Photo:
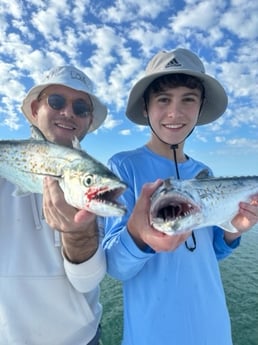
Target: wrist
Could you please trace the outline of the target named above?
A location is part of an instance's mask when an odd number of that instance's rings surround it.
[[[143,241],[141,237],[138,233],[137,231],[133,231],[131,228],[129,222],[127,225],[127,230],[132,239],[139,249],[144,250],[145,250],[145,249],[148,245]]]
[[[99,244],[99,238],[97,232],[91,236],[80,233],[79,234],[75,233],[62,233],[63,254],[66,259],[72,263],[79,264],[88,260],[95,254],[98,248]]]

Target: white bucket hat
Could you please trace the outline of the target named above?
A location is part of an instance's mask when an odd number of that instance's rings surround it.
[[[78,69],[72,66],[62,66],[51,69],[42,82],[36,86],[32,87],[27,94],[23,101],[21,109],[29,121],[30,123],[34,124],[35,120],[31,112],[31,102],[36,99],[37,99],[42,90],[51,85],[61,85],[80,91],[87,93],[90,97],[93,105],[93,120],[88,132],[91,132],[97,129],[104,121],[107,115],[107,107],[94,95],[93,87],[94,89],[93,83],[88,77],[88,76]]]
[[[221,84],[214,78],[206,74],[204,66],[200,59],[192,52],[186,49],[179,48],[170,52],[162,51],[156,54],[148,64],[145,72],[145,76],[140,79],[133,87],[129,95],[126,112],[127,117],[133,122],[140,125],[148,125],[147,119],[144,115],[144,104],[143,95],[147,87],[157,78],[165,75],[182,73],[188,75],[197,77],[202,83],[205,90],[205,95],[200,113],[196,125],[202,125],[210,123],[220,117],[226,109],[228,103],[228,99],[225,91]]]

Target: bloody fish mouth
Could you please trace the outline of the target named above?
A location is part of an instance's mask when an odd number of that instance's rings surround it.
[[[87,198],[89,202],[94,201],[100,203],[107,204],[105,205],[115,206],[125,210],[125,207],[117,201],[117,198],[123,193],[125,188],[121,187],[111,189],[107,187],[99,188],[95,188],[91,188],[90,187],[86,193]]]

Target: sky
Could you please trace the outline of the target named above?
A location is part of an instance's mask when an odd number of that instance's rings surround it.
[[[196,127],[185,147],[186,154],[204,162],[212,168],[215,176],[258,175],[258,22],[257,18],[258,2],[251,0],[235,0],[231,1],[213,0],[189,0],[185,1],[175,0],[119,0],[115,1],[61,0],[0,0],[0,139],[24,139],[30,136],[29,126],[20,109],[20,105],[28,90],[36,83],[40,81],[45,72],[55,66],[71,64],[84,71],[94,81],[96,93],[108,107],[108,116],[102,127],[85,138],[81,146],[91,155],[105,164],[110,156],[119,151],[130,150],[143,145],[148,141],[150,133],[148,127],[135,125],[126,118],[125,113],[126,104],[130,89],[143,74],[148,61],[160,50],[172,50],[178,47],[190,49],[202,58],[207,73],[216,78],[222,83],[229,97],[229,105],[223,116],[211,124]]]

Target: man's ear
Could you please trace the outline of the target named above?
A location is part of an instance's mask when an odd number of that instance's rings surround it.
[[[94,116],[92,114],[89,122],[89,129],[91,125],[92,125]]]
[[[36,99],[32,101],[31,104],[31,111],[32,117],[36,119],[38,115],[38,111],[39,105],[38,99],[37,101]]]

